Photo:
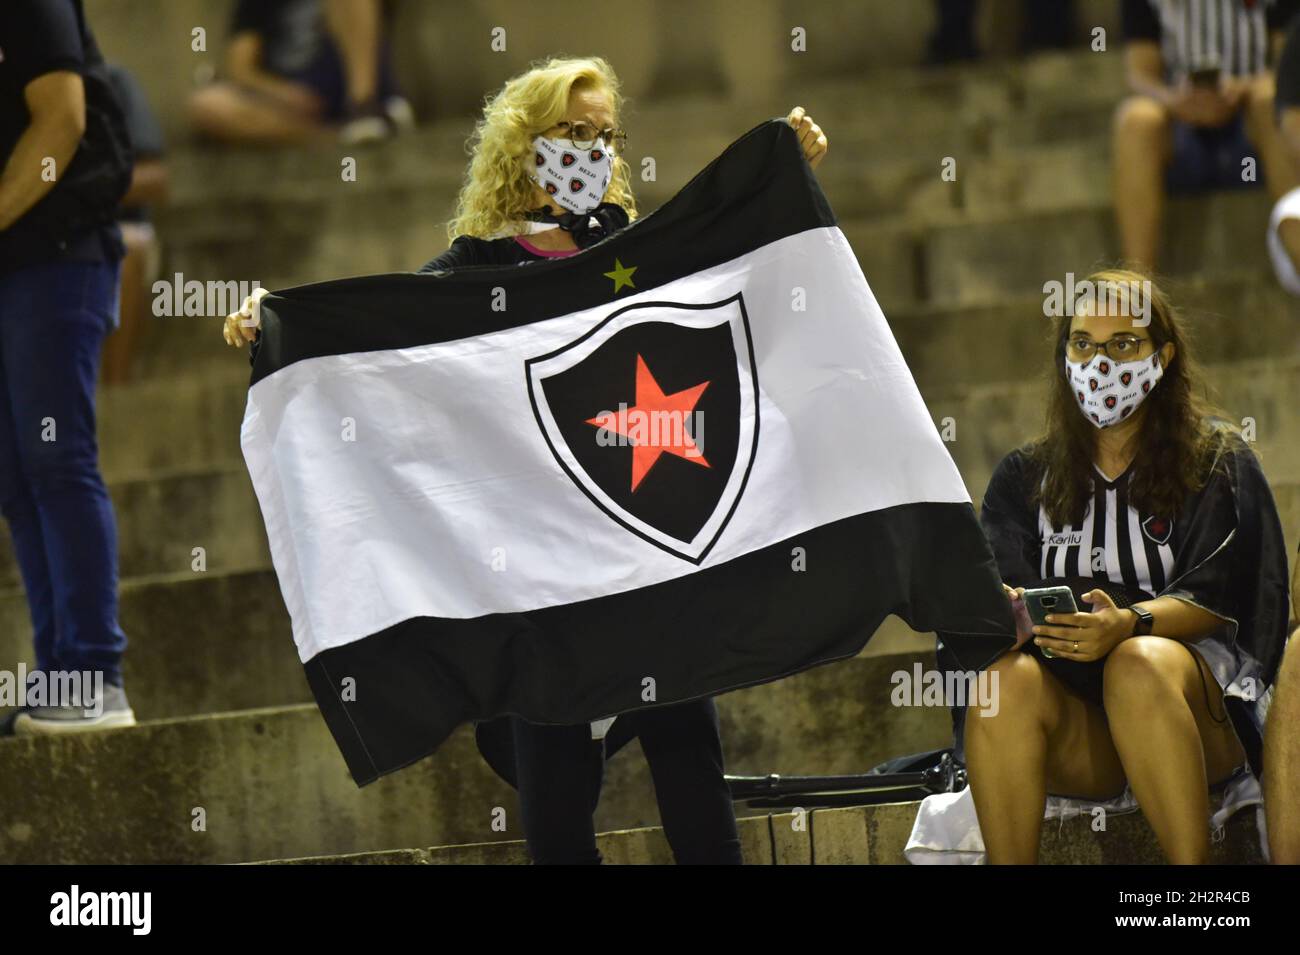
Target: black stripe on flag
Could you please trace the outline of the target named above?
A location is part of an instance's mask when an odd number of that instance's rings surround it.
[[[658,703],[675,703],[767,681],[857,654],[887,615],[898,614],[916,629],[958,632],[943,639],[963,670],[981,670],[1010,646],[1008,613],[997,571],[970,504],[902,504],[827,525],[746,556],[651,587],[557,607],[464,620],[411,619],[358,642],[326,650],[305,664],[307,676],[323,715],[358,786],[432,754],[460,723],[513,712],[539,723],[570,724],[652,706],[643,697],[646,679],[654,680]],[[811,556],[806,571],[791,572],[792,549],[799,546]],[[345,679],[356,694],[345,702],[341,693]]]

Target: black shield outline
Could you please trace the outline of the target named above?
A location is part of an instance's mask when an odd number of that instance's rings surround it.
[[[705,560],[725,530],[744,495],[756,456],[761,428],[760,413],[760,396],[752,332],[742,293],[738,291],[730,297],[709,303],[694,303],[667,301],[655,301],[631,304],[615,310],[578,338],[546,354],[525,360],[524,365],[525,384],[537,426],[559,467],[595,506],[626,530],[664,551],[698,566]],[[632,310],[663,308],[705,311],[718,309],[733,302],[738,305],[754,399],[754,427],[743,475],[727,511],[713,536],[697,556],[672,547],[644,533],[610,508],[593,493],[582,479],[571,470],[554,444],[542,417],[531,371],[533,365],[550,360],[572,349],[596,335],[618,317]],[[718,507],[724,506],[725,500],[719,500]]]

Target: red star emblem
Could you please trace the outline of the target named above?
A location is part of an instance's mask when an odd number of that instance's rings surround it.
[[[688,415],[692,412],[710,381],[706,381],[687,389],[665,395],[648,368],[642,356],[637,354],[635,406],[587,419],[587,423],[626,437],[633,448],[631,489],[634,493],[644,478],[663,453],[667,452],[706,467],[710,467],[685,427]]]

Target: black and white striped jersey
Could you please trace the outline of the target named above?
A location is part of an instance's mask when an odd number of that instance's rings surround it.
[[[1040,574],[1043,579],[1058,577],[1086,577],[1099,578],[1154,594],[1160,593],[1172,578],[1174,566],[1173,520],[1159,515],[1144,513],[1130,503],[1128,496],[1128,471],[1111,481],[1094,464],[1093,495],[1079,526],[1053,527],[1044,508],[1039,507],[1038,524],[1041,543]]]
[[[1247,76],[1267,69],[1269,64],[1269,36],[1272,31],[1283,30],[1300,7],[1294,0],[1124,0],[1122,11],[1125,40],[1148,40],[1160,43],[1168,77],[1175,82],[1194,69],[1216,67],[1231,75]]]
[[[1256,456],[1239,437],[1231,440],[1217,467],[1205,475],[1204,485],[1187,496],[1173,521],[1133,509],[1128,499],[1128,472],[1111,481],[1094,469],[1092,501],[1078,527],[1052,528],[1035,501],[1042,476],[1034,462],[1031,445],[1012,451],[995,467],[981,504],[980,521],[1002,580],[1010,586],[1035,587],[1064,578],[1091,577],[1192,603],[1220,617],[1226,624],[1198,642],[1197,648],[1232,704],[1249,719],[1249,724],[1235,720],[1252,764],[1258,766],[1259,746],[1273,680],[1289,633],[1287,549],[1277,510]]]

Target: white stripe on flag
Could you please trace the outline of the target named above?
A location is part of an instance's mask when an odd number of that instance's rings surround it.
[[[758,371],[759,440],[750,478],[733,516],[700,567],[710,567],[844,518],[906,503],[970,501],[964,486],[842,231],[829,226],[786,237],[727,263],[593,309],[470,339],[413,348],[315,358],[295,362],[251,387],[241,440],[271,542],[272,555],[303,661],[416,616],[467,618],[555,606],[657,584],[696,571],[696,566],[630,533],[598,509],[558,466],[533,415],[525,380],[525,361],[567,346],[617,310],[639,302],[713,303],[743,292]],[[806,289],[807,311],[792,310],[792,290]],[[340,440],[343,418],[355,421],[355,441]]]

